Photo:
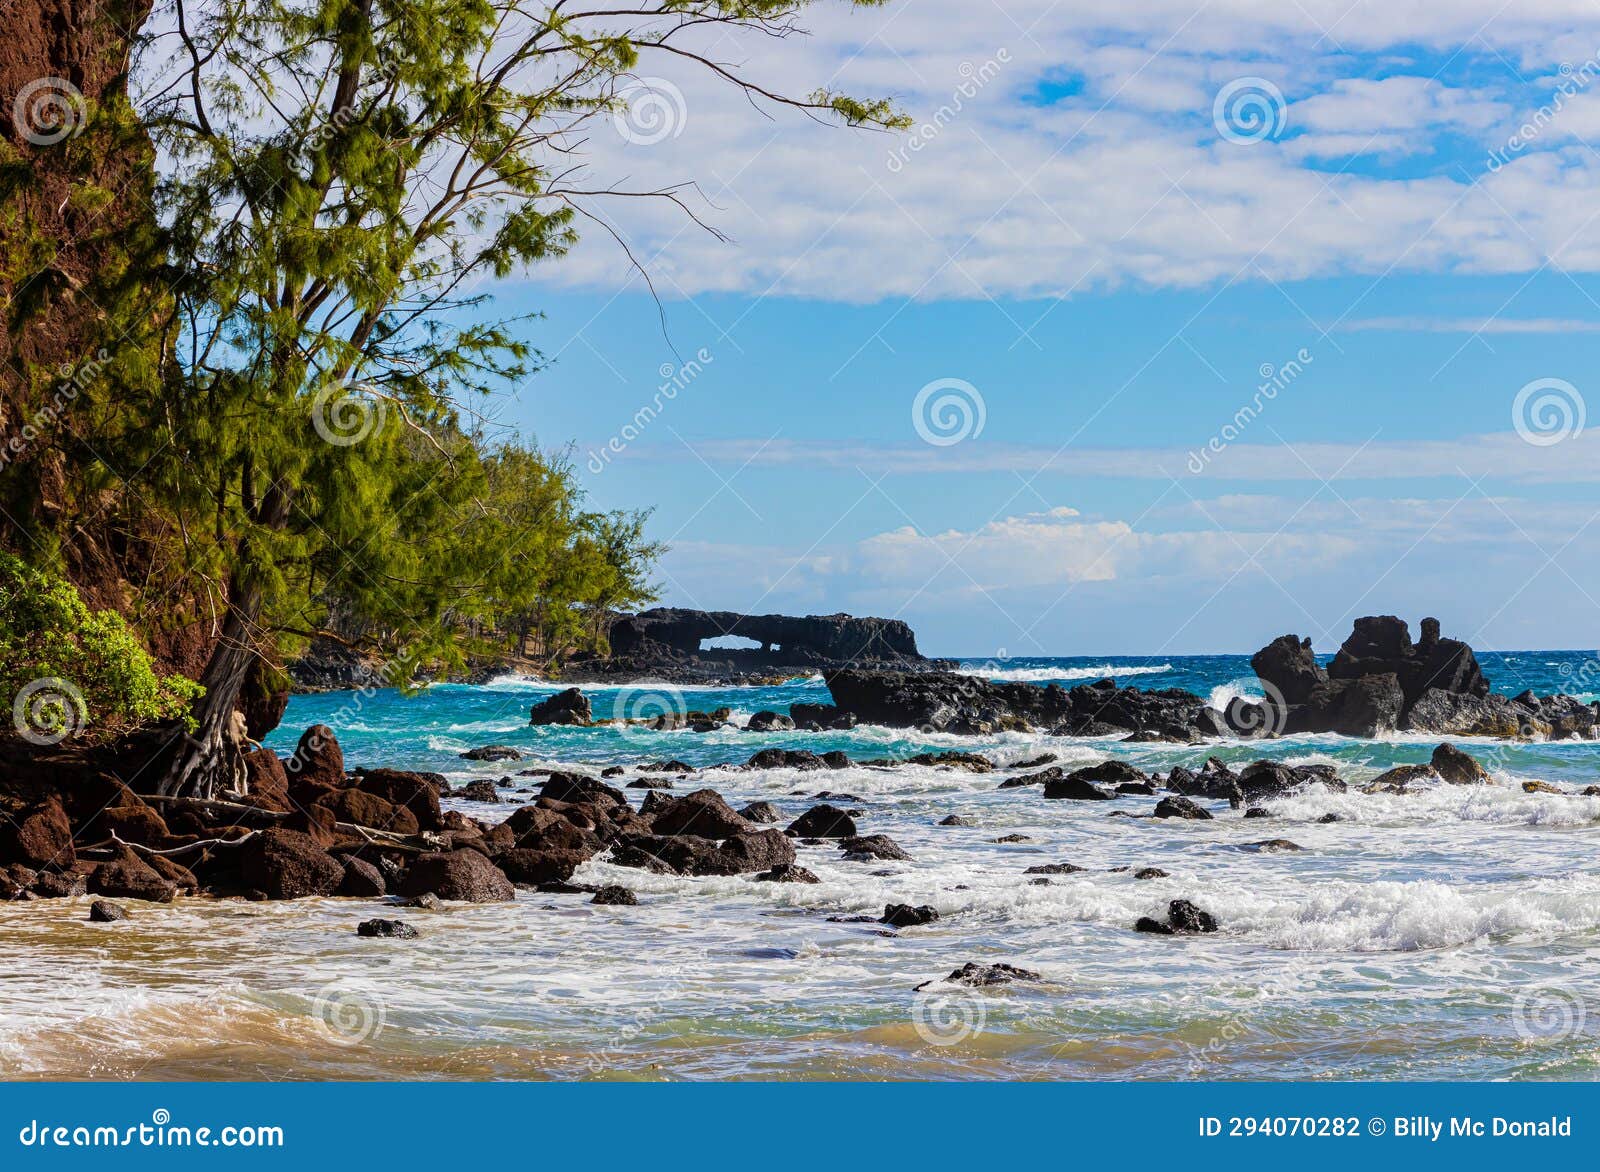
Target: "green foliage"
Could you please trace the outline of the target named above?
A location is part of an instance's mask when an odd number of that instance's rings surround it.
[[[183,676],[158,677],[136,634],[115,611],[91,611],[71,584],[32,568],[11,555],[0,553],[0,696],[11,699],[36,680],[55,678],[67,685],[48,688],[51,699],[36,711],[31,726],[35,732],[51,733],[73,728],[95,735],[111,734],[141,723],[183,716],[201,689]]]

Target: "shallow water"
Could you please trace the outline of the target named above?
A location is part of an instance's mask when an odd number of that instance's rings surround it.
[[[1211,823],[1111,817],[1150,811],[1149,796],[1099,803],[1045,802],[1037,789],[997,790],[1003,776],[915,766],[815,772],[714,769],[678,783],[679,791],[710,785],[734,803],[767,798],[792,817],[822,788],[856,795],[862,832],[890,834],[915,861],[846,864],[835,847],[798,847],[821,886],[662,877],[591,860],[574,878],[634,887],[640,907],[592,907],[585,897],[520,893],[513,904],[399,912],[424,933],[414,942],[358,940],[354,923],[383,911],[374,901],[137,905],[131,922],[90,926],[82,900],[0,905],[7,963],[0,975],[0,1073],[12,1078],[1314,1078],[1411,1079],[1594,1078],[1600,1071],[1600,801],[1574,792],[1600,779],[1600,745],[1576,743],[1512,745],[1460,742],[1494,770],[1497,787],[1428,787],[1408,797],[1313,792],[1271,803],[1275,818],[1247,821],[1217,802]],[[348,761],[499,779],[529,766],[683,760],[701,766],[740,762],[767,745],[844,750],[857,760],[961,746],[1013,763],[1049,750],[1070,764],[1120,756],[1148,770],[1221,758],[1333,762],[1351,783],[1430,754],[1433,740],[1351,741],[1329,736],[1189,747],[1019,735],[967,738],[870,728],[821,734],[534,728],[526,708],[555,685],[509,678],[484,688],[439,686],[418,697],[340,693],[296,698],[272,745],[285,753],[306,724],[324,720],[338,730]],[[1142,687],[1183,686],[1204,695],[1249,694],[1252,678],[1241,656],[1180,659],[974,661],[972,669],[1001,678],[1077,681],[1115,673]],[[740,714],[828,697],[818,679],[759,689],[588,688],[599,715],[730,705]],[[1482,657],[1499,689],[1586,692],[1596,671],[1587,652]],[[1045,981],[984,991],[914,987],[970,961],[1005,961],[1039,971]],[[1132,922],[1187,897],[1219,916],[1216,936],[1171,939],[1132,933]],[[935,905],[939,922],[894,933],[874,923],[828,923],[828,915],[879,915],[887,901]],[[518,745],[531,759],[497,766],[460,761],[460,751],[490,742]],[[1058,860],[1089,868],[1036,887],[1024,868]],[[1570,793],[1525,795],[1517,782],[1553,780]],[[1264,854],[1248,844],[1288,837],[1303,851]],[[516,806],[447,803],[492,820]],[[953,811],[973,819],[975,828],[937,827]],[[1152,865],[1171,877],[1135,881],[1132,871]]]

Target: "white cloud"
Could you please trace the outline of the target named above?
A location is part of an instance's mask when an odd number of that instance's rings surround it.
[[[922,123],[946,105],[961,108],[912,154],[906,137],[823,128],[782,110],[769,122],[723,88],[654,61],[640,67],[672,76],[686,93],[688,116],[683,135],[646,148],[597,135],[591,145],[605,174],[627,173],[638,187],[696,178],[715,205],[706,214],[736,242],[722,247],[670,208],[623,200],[610,211],[668,296],[715,290],[811,296],[858,303],[888,298],[1047,296],[1124,281],[1183,286],[1236,278],[1286,280],[1331,273],[1409,271],[1518,272],[1551,262],[1571,270],[1600,271],[1600,233],[1585,231],[1600,204],[1600,159],[1572,138],[1549,133],[1491,173],[1486,152],[1518,120],[1526,89],[1509,64],[1536,78],[1594,53],[1573,30],[1593,23],[1585,3],[1547,0],[1506,8],[1497,0],[1426,6],[1312,0],[1292,5],[1240,0],[1196,6],[1164,0],[1142,5],[1010,0],[1003,6],[950,0],[918,0],[850,14],[826,5],[809,10],[814,37],[719,46],[719,54],[791,92],[804,93],[823,80],[852,92],[893,94]],[[1287,95],[1283,137],[1246,146],[1223,140],[1211,120],[1218,87],[1239,76],[1264,76]],[[1403,179],[1319,169],[1318,160],[1363,153],[1402,157],[1426,150],[1442,131],[1482,138],[1485,159]],[[597,237],[545,278],[613,288],[629,271],[616,249]],[[1430,67],[1458,52],[1496,80],[1466,89],[1430,80]],[[968,95],[972,72],[1004,50],[1008,62]],[[1052,102],[1039,99],[1040,84],[1067,75],[1078,81]],[[1375,61],[1356,54],[1381,54],[1391,77],[1368,78]],[[1568,128],[1587,126],[1575,102]]]

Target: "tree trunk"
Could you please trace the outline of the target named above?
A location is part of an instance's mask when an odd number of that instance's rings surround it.
[[[257,652],[252,633],[262,608],[259,590],[245,589],[230,604],[221,634],[200,681],[206,690],[194,709],[198,727],[185,741],[156,790],[161,795],[211,799],[224,790],[244,790],[246,780],[244,722],[235,711],[240,692]]]

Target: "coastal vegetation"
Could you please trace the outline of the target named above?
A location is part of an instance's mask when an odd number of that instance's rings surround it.
[[[559,261],[615,199],[661,199],[698,218],[685,188],[636,189],[589,166],[583,143],[625,112],[641,68],[694,69],[754,103],[860,125],[904,125],[889,103],[825,90],[794,97],[705,54],[718,34],[783,38],[797,33],[809,0],[661,0],[615,9],[474,0],[167,0],[90,15],[73,34],[95,66],[8,133],[0,192],[0,272],[8,305],[2,545],[78,586],[99,608],[125,614],[162,665],[188,671],[197,687],[168,682],[104,708],[107,719],[169,716],[176,699],[193,699],[192,729],[157,785],[163,796],[209,797],[242,778],[245,744],[234,714],[277,686],[282,657],[322,634],[437,672],[510,637],[550,653],[603,645],[606,614],[651,598],[650,568],[661,547],[646,537],[643,513],[589,511],[567,460],[504,433],[488,408],[544,369],[534,318],[499,316],[481,283]],[[43,59],[29,67],[57,82],[67,66]],[[41,675],[50,665],[23,657],[8,672]],[[24,4],[19,19],[53,20]]]

